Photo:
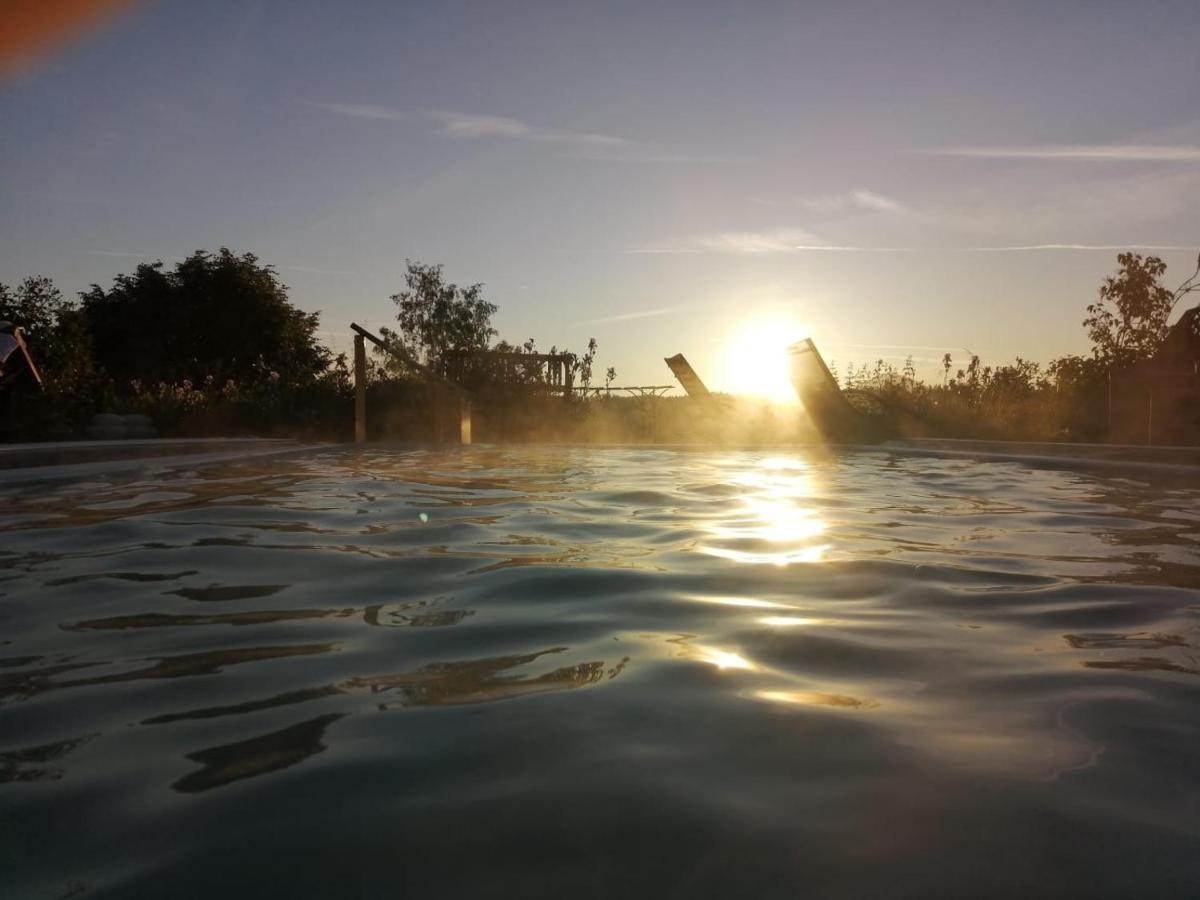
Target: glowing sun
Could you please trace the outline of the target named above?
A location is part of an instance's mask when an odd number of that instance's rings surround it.
[[[720,352],[721,385],[723,390],[733,394],[753,397],[779,405],[793,406],[799,403],[790,379],[789,360],[786,351],[789,346],[808,335],[806,329],[795,319],[783,315],[752,317],[739,323],[730,334]]]

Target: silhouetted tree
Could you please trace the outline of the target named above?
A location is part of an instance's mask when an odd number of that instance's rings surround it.
[[[61,315],[74,308],[74,304],[64,299],[61,293],[48,277],[32,276],[24,279],[15,289],[0,283],[0,320],[7,320],[21,327],[27,340],[34,346],[45,347],[52,338],[55,327]]]
[[[82,295],[83,312],[92,335],[96,363],[123,388],[129,381],[158,382],[244,379],[271,373],[284,385],[307,383],[326,369],[330,352],[315,339],[320,314],[303,312],[292,305],[272,266],[261,265],[253,254],[238,255],[223,247],[216,254],[198,251],[168,270],[161,262],[139,265],[132,275],[119,275],[107,291],[96,285]]]
[[[76,304],[66,299],[49,278],[37,276],[24,279],[15,289],[0,283],[0,318],[20,326],[43,380],[43,389],[30,398],[28,431],[32,434],[71,431],[90,415],[101,396],[104,385],[94,372],[90,338],[82,313]]]
[[[498,307],[482,299],[482,283],[463,287],[444,281],[443,266],[406,261],[405,289],[391,297],[398,309],[399,336],[409,350],[426,364],[437,365],[448,351],[487,350],[491,338],[497,333],[490,322]]]
[[[1159,283],[1158,279],[1164,274],[1167,265],[1158,257],[1127,253],[1118,254],[1119,269],[1116,275],[1107,277],[1099,290],[1099,301],[1087,306],[1088,316],[1083,323],[1093,344],[1093,356],[1111,365],[1122,365],[1150,358],[1160,346],[1165,336],[1173,299],[1172,292]]]

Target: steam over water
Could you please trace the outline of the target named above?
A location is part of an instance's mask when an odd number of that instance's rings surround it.
[[[0,886],[4,897],[127,896],[580,896],[584,897],[1195,896],[1200,887],[1200,489],[998,463],[789,453],[481,448],[440,452],[337,451],[127,480],[0,489]]]

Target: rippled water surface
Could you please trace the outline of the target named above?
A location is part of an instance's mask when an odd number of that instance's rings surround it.
[[[1200,892],[1200,488],[997,463],[791,453],[481,448],[440,452],[339,450],[197,470],[0,490],[0,885],[4,897],[145,896],[772,896],[1197,896]]]

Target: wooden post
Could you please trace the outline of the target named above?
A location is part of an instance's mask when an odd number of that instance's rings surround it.
[[[472,426],[471,417],[472,403],[470,398],[460,397],[458,403],[460,418],[460,429],[459,434],[461,445],[470,445],[472,442]]]
[[[1113,422],[1112,418],[1113,414],[1112,399],[1112,369],[1109,368],[1107,374],[1107,439],[1109,443],[1113,442]]]
[[[355,408],[355,443],[364,443],[366,439],[366,360],[365,341],[362,335],[356,334],[354,338]]]
[[[1147,445],[1152,445],[1153,425],[1154,392],[1150,390],[1148,400],[1147,431]]]

